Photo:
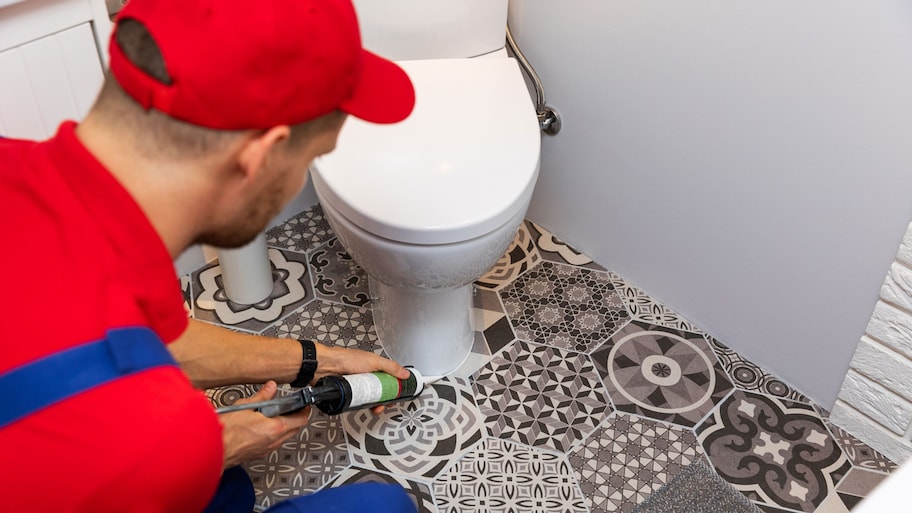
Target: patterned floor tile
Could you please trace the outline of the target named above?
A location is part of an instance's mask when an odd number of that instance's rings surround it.
[[[479,446],[456,463],[434,481],[433,490],[440,513],[510,512],[539,513],[577,512],[582,513],[587,510],[574,478],[572,469],[564,457],[540,451],[501,439],[485,439]]]
[[[631,318],[652,324],[693,332],[700,331],[692,323],[654,299],[616,274],[610,273],[617,293],[630,313]]]
[[[549,261],[569,264],[581,267],[604,271],[605,268],[596,263],[589,257],[579,252],[564,242],[542,227],[532,222],[527,220],[525,224],[542,258]]]
[[[627,513],[678,474],[685,467],[702,456],[703,452],[692,431],[679,427],[620,413],[615,414],[583,443],[569,453],[569,460],[580,483],[581,489],[592,511],[618,511]]]
[[[382,415],[375,415],[366,409],[347,413],[342,416],[349,441],[353,463],[362,467],[420,479],[430,479],[436,476],[452,461],[458,458],[481,440],[484,428],[480,414],[472,396],[471,388],[466,380],[455,377],[448,377],[427,388],[417,399],[389,405]]]
[[[855,467],[882,472],[889,473],[898,469],[898,465],[882,454],[868,446],[849,433],[842,429],[833,425],[824,418],[824,421],[833,436],[846,455]]]
[[[276,246],[299,252],[304,252],[314,248],[326,242],[335,237],[325,217],[321,206],[318,204],[292,217],[282,224],[272,228],[266,232],[267,245]]]
[[[488,289],[496,289],[513,280],[520,275],[537,264],[541,258],[528,230],[525,225],[520,225],[516,236],[504,255],[499,259],[491,270],[476,281],[476,286]]]
[[[473,298],[473,328],[483,332],[491,354],[495,353],[514,340],[515,336],[500,299],[497,293],[482,289],[477,289]]]
[[[270,248],[268,254],[272,268],[274,284],[273,291],[268,298],[254,305],[241,305],[233,302],[226,295],[222,280],[221,270],[217,260],[192,273],[193,309],[195,318],[221,324],[258,332],[313,298],[306,262],[304,255]]]
[[[496,437],[512,439],[525,444],[565,451],[574,443],[592,432],[611,409],[594,367],[587,355],[520,341],[516,341],[494,357],[476,376],[473,384],[480,409],[489,431]]]
[[[802,403],[736,390],[697,428],[698,438],[718,473],[753,500],[774,506],[808,512],[814,511],[834,489],[851,466],[847,458],[812,407]]]
[[[326,415],[315,409],[313,415],[307,426],[295,436],[283,443],[279,449],[273,451],[265,458],[249,462],[244,465],[254,484],[257,506],[267,508],[281,501],[311,493],[319,489],[334,478],[350,465],[349,454],[340,417]]]
[[[591,355],[616,409],[686,426],[693,426],[730,392],[732,386],[705,339],[699,334],[633,321],[615,334],[600,348]]]
[[[364,306],[370,301],[370,297],[367,276],[360,266],[354,261],[336,237],[325,244],[312,251],[309,257],[309,262],[312,273],[315,293],[318,298],[336,301],[355,306]]]
[[[809,402],[809,399],[782,381],[740,355],[711,336],[706,337],[726,372],[732,380],[736,387],[746,390],[759,392],[774,396],[796,401]]]
[[[263,335],[280,338],[305,339],[315,340],[329,346],[341,346],[361,349],[379,354],[383,354],[373,323],[372,312],[369,308],[349,306],[317,300],[302,307],[275,325],[263,331]]]
[[[548,262],[544,262],[518,278],[500,292],[506,312],[518,338],[585,352],[593,350],[628,320],[628,314],[619,297],[615,292],[608,273]]]
[[[875,487],[884,481],[889,475],[881,472],[876,472],[856,467],[850,470],[846,476],[839,482],[836,488],[840,493],[850,494],[859,497],[864,497],[871,493]]]
[[[398,484],[404,488],[418,509],[419,513],[437,513],[435,508],[429,485],[399,477],[357,467],[351,467],[343,471],[339,475],[329,486],[334,487],[360,483],[379,483]]]

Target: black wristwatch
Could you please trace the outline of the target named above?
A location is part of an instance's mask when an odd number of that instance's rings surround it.
[[[299,371],[295,380],[290,383],[292,387],[303,387],[309,385],[315,375],[318,364],[315,344],[312,340],[299,339],[298,341],[301,345],[303,353],[301,365]]]

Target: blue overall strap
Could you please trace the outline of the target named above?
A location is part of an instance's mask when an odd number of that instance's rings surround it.
[[[177,365],[170,353],[160,339],[151,329],[144,327],[131,327],[109,330],[105,338],[55,353],[0,374],[0,397],[4,398],[0,412],[0,428],[48,406],[100,385],[128,375],[158,366]]]

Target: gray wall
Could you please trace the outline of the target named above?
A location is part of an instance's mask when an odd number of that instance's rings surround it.
[[[542,173],[528,216],[636,284],[725,343],[778,374],[826,407],[832,405],[912,212],[912,3],[905,0],[767,0],[760,2],[724,0],[510,0],[510,22],[515,38],[544,80],[548,101],[563,113],[564,132],[544,141]]]

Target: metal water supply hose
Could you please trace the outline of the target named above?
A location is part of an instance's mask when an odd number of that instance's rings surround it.
[[[541,130],[548,135],[555,135],[561,130],[561,120],[558,111],[546,103],[543,86],[539,77],[516,44],[508,25],[506,28],[506,40],[511,52],[517,60],[522,69],[532,82],[535,93],[535,107]]]

